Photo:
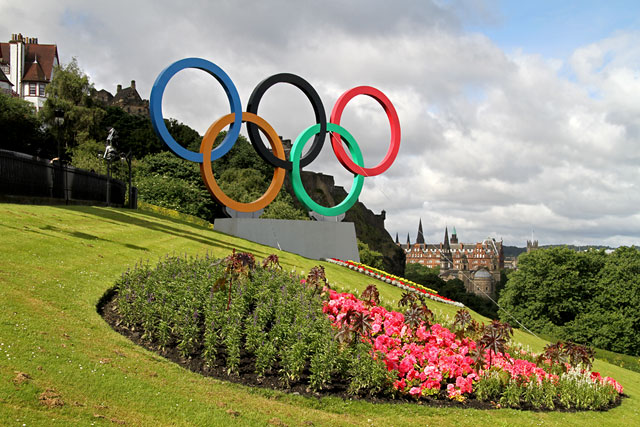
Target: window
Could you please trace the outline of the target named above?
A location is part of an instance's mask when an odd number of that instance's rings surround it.
[[[45,89],[46,85],[44,83],[40,83],[39,86],[39,96],[41,97],[45,97]]]
[[[36,84],[34,83],[29,83],[29,96],[36,96]]]

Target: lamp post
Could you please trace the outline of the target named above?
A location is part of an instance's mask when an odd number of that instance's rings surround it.
[[[61,149],[62,131],[62,127],[64,123],[64,110],[58,108],[54,110],[54,122],[58,128],[57,143],[57,158],[60,170],[62,174],[62,186],[63,196],[65,200],[65,204],[68,204],[67,179],[67,173],[66,166],[62,163]]]
[[[117,137],[117,133],[115,129],[111,128],[107,137],[106,145],[105,150],[103,157],[107,162],[107,191],[106,200],[107,206],[110,206],[110,189],[111,167],[111,162],[117,155],[117,151],[114,146],[115,146],[115,140]]]

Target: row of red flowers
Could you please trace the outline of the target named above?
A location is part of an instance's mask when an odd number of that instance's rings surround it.
[[[509,373],[512,379],[522,382],[536,381],[539,385],[545,379],[556,383],[558,376],[547,372],[532,362],[526,360],[513,358],[507,353],[496,353],[488,349],[484,354],[484,363],[480,369],[476,369],[476,361],[471,355],[477,348],[476,342],[468,338],[459,338],[448,329],[439,324],[435,324],[429,327],[423,322],[418,328],[411,328],[405,323],[403,314],[374,305],[370,306],[349,293],[339,293],[329,289],[330,296],[329,301],[325,302],[323,310],[337,329],[343,328],[350,320],[349,313],[361,313],[369,317],[371,321],[370,330],[362,336],[362,340],[371,344],[373,357],[382,357],[389,371],[397,371],[397,378],[393,385],[397,391],[418,397],[438,394],[442,388],[446,388],[447,395],[453,399],[463,399],[473,392],[474,383],[484,376],[492,366]],[[622,386],[610,377],[601,377],[599,373],[592,373],[590,377],[592,382],[613,386],[618,393],[623,393]],[[550,367],[552,362],[545,361]]]
[[[368,275],[384,282],[408,291],[423,295],[435,301],[459,307],[465,307],[462,303],[458,302],[437,294],[437,291],[431,289],[407,279],[395,276],[361,263],[357,263],[353,261],[345,261],[335,258],[330,258],[326,261],[339,265],[344,266],[351,269]]]

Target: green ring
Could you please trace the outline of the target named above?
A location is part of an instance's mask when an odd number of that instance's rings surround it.
[[[333,207],[325,207],[318,204],[310,197],[304,188],[301,178],[301,174],[300,163],[302,151],[305,145],[311,137],[320,131],[320,124],[316,124],[309,127],[298,136],[293,145],[290,156],[293,165],[291,173],[293,190],[297,197],[307,209],[314,211],[323,216],[336,216],[344,213],[355,204],[362,190],[364,180],[364,176],[355,174],[353,184],[351,190],[345,199],[340,203]],[[339,125],[332,123],[327,123],[327,131],[339,133],[342,136],[356,164],[362,167],[364,163],[361,151],[356,142],[355,138],[345,129]]]

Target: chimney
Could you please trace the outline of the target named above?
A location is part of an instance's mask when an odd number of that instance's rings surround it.
[[[130,87],[135,90],[136,89],[135,84],[135,80],[131,80],[131,84]]]
[[[116,94],[120,92],[122,90],[122,86],[123,85],[119,84],[118,83],[117,88]]]

